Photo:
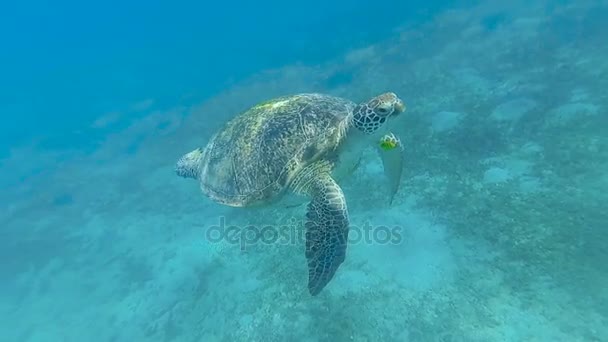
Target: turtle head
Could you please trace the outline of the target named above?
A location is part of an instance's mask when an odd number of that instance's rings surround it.
[[[200,173],[200,168],[201,162],[203,155],[204,150],[202,148],[198,148],[182,156],[177,162],[175,167],[175,171],[177,175],[185,178],[190,178],[197,179]]]
[[[368,134],[373,133],[385,123],[389,117],[397,115],[405,111],[405,106],[403,102],[395,93],[388,92],[375,97],[368,101],[360,104],[354,109],[353,118],[353,123],[356,128]]]

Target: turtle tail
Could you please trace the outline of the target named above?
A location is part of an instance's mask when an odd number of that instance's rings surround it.
[[[181,157],[177,162],[175,167],[175,171],[177,175],[185,178],[190,178],[197,179],[200,174],[200,168],[201,162],[203,155],[203,148],[198,148]]]

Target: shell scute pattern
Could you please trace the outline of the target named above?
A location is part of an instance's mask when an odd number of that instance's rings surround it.
[[[329,153],[339,145],[345,133],[347,118],[356,104],[346,100],[318,94],[304,94],[290,97],[282,97],[255,106],[228,122],[222,131],[212,138],[213,145],[207,152],[204,162],[203,186],[214,198],[222,198],[233,204],[248,204],[270,200],[284,190],[299,170],[309,163]]]

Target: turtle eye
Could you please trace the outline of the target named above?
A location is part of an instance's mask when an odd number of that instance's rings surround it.
[[[385,115],[389,113],[389,109],[385,107],[379,107],[376,109],[377,113],[378,113],[382,115]]]

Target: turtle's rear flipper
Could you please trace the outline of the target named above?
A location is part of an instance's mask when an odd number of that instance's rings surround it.
[[[400,186],[404,161],[404,149],[398,137],[391,133],[390,133],[383,136],[377,146],[377,150],[382,160],[385,175],[388,181],[389,193],[389,205],[392,204],[394,197],[398,191]]]

